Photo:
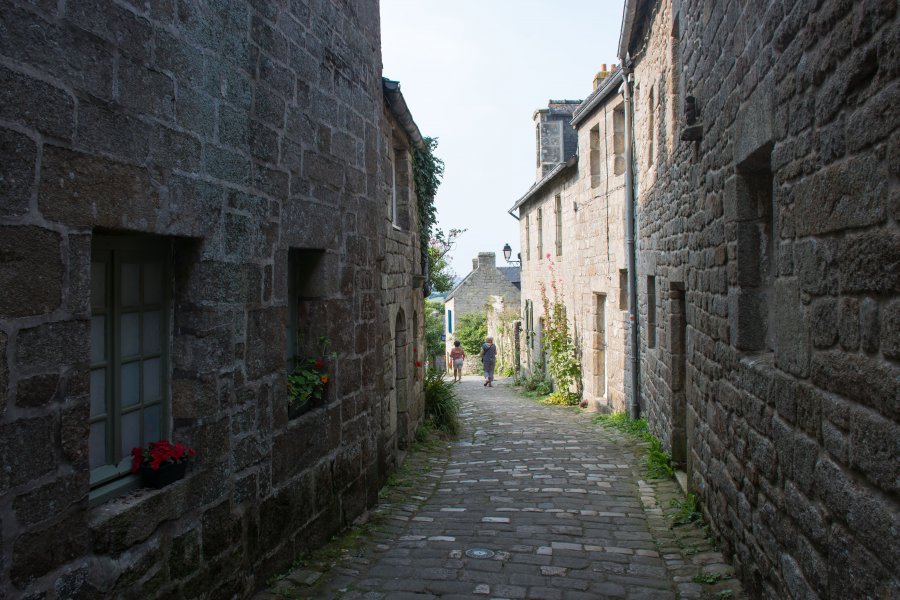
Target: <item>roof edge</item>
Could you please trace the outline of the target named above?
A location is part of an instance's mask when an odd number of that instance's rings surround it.
[[[425,143],[422,135],[410,112],[400,89],[400,82],[391,80],[382,76],[383,92],[389,107],[394,116],[401,125],[415,148],[421,151],[425,151]]]
[[[565,163],[560,163],[544,177],[530,188],[514,205],[508,212],[511,213],[519,208],[530,199],[545,187],[561,173],[575,166],[578,161],[578,154],[571,156]]]
[[[594,97],[588,97],[580,107],[573,114],[571,125],[576,128],[579,123],[588,118],[601,103],[605,99],[610,96],[613,91],[616,88],[615,83],[624,81],[623,70],[620,68],[606,78],[601,86],[598,88]]]

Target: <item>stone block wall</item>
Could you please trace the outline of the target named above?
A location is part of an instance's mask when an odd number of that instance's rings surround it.
[[[892,597],[900,594],[897,485],[900,466],[900,357],[897,353],[897,308],[900,304],[898,202],[898,41],[900,22],[896,2],[682,2],[650,3],[635,71],[635,124],[639,192],[639,291],[641,300],[642,408],[653,429],[674,453],[683,452],[690,483],[749,591],[759,597]],[[695,96],[703,135],[699,142],[680,141],[684,97]],[[650,347],[648,308],[655,305],[655,347]]]
[[[422,348],[421,293],[412,280],[419,260],[415,234],[393,234],[389,217],[389,119],[382,96],[378,2],[224,2],[111,1],[57,3],[2,0],[0,6],[0,285],[0,587],[11,597],[244,597],[372,504],[396,457],[396,393],[381,374],[394,370],[395,314],[405,311],[406,347]],[[199,457],[184,480],[158,491],[138,490],[101,502],[91,502],[89,454],[92,250],[100,236],[159,242],[165,249],[169,301],[164,433],[196,447]],[[315,333],[328,337],[337,356],[323,403],[295,420],[287,417],[285,346],[290,250],[316,250],[324,267]],[[413,429],[422,409],[412,369],[407,379],[406,427]]]
[[[536,331],[543,314],[541,283],[552,297],[551,280],[555,278],[569,318],[582,363],[583,398],[596,410],[624,410],[625,398],[627,303],[621,303],[621,271],[627,267],[624,242],[624,174],[622,158],[622,98],[614,93],[579,123],[577,129],[577,163],[567,171],[560,173],[519,209],[520,241],[522,245],[522,302],[531,301],[533,308],[533,325]],[[522,363],[527,371],[533,367],[541,352],[537,334],[527,342],[523,334]],[[557,255],[556,196],[562,209],[562,253]],[[537,213],[541,209],[542,251],[538,250],[539,235]]]

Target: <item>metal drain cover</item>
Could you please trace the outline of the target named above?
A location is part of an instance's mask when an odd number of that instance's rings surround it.
[[[494,551],[484,548],[469,548],[465,553],[467,557],[478,559],[487,559],[491,558],[495,555]]]

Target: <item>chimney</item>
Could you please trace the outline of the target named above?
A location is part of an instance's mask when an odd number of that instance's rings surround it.
[[[478,269],[479,265],[479,258],[473,258],[472,261],[472,267],[473,271]]]
[[[600,71],[596,73],[593,82],[593,88],[594,90],[598,89],[605,78],[615,71],[615,64],[609,65],[602,63]]]
[[[496,257],[495,253],[491,252],[479,252],[477,260],[478,268],[496,268]]]

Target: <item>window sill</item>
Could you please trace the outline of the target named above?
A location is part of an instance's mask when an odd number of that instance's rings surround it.
[[[91,490],[88,497],[90,507],[94,507],[102,504],[114,498],[122,496],[140,488],[140,477],[137,475],[129,475],[106,483]]]

